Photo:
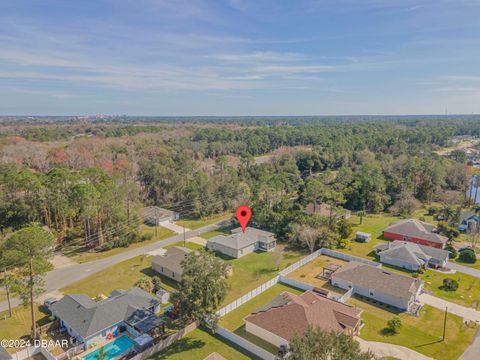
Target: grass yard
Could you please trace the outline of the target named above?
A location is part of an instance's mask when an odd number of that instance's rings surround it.
[[[86,294],[92,298],[100,294],[108,296],[114,289],[127,289],[132,287],[142,276],[159,276],[151,268],[151,256],[142,255],[117,264],[101,271],[59,290],[66,294]],[[169,291],[173,291],[176,284],[173,280],[160,276],[163,283],[162,286]]]
[[[480,279],[469,275],[458,272],[454,274],[442,274],[435,271],[429,270],[421,276],[425,283],[425,289],[432,292],[436,296],[461,305],[478,309],[480,300]],[[456,291],[446,291],[441,289],[444,278],[450,278],[458,281],[459,286]]]
[[[9,340],[11,339],[30,338],[31,320],[30,307],[17,306],[13,310],[13,316],[10,318],[6,318],[8,315],[8,311],[0,312],[0,340],[5,339]],[[36,307],[36,317],[38,325],[43,325],[49,322],[48,314],[42,311],[44,307]],[[8,351],[13,353],[20,349],[9,348]]]
[[[181,220],[176,221],[176,224],[180,226],[185,227],[189,229],[196,229],[212,224],[216,223],[223,220],[229,220],[234,216],[230,213],[222,213],[205,218],[197,219],[192,218],[188,218]]]
[[[231,264],[233,268],[233,275],[228,280],[230,288],[224,302],[227,304],[264,283],[278,274],[278,272],[271,252],[255,252],[238,259],[233,259],[222,256],[220,257]],[[284,248],[283,253],[284,257],[279,267],[280,271],[285,268],[298,261],[307,254],[296,250],[288,250]],[[277,245],[282,247],[284,245]]]
[[[300,294],[304,291],[282,284],[276,284],[267,290],[226,315],[219,320],[219,325],[233,332],[238,335],[243,337],[270,352],[276,353],[278,349],[271,344],[253,335],[246,333],[243,319],[248,315],[272,300],[284,291],[288,291],[295,294]]]
[[[73,260],[79,263],[83,263],[100,259],[115,255],[120,253],[147,245],[176,235],[176,233],[168,229],[161,227],[152,227],[142,224],[141,227],[141,234],[152,234],[152,238],[148,240],[131,244],[127,247],[116,248],[106,251],[97,252],[95,251],[91,252],[87,251],[83,248],[78,250],[73,251],[67,247],[63,251],[65,255],[69,256]]]
[[[342,260],[327,256],[321,255],[314,260],[304,266],[289,274],[288,277],[314,286],[318,288],[324,288],[331,291],[341,294],[345,293],[345,290],[331,286],[328,280],[323,278],[318,278],[317,275],[321,274],[323,266],[333,263],[341,265],[348,263]]]
[[[201,237],[208,240],[209,239],[215,236],[220,235],[229,235],[231,234],[231,230],[235,228],[237,226],[233,225],[229,225],[227,226],[223,226],[217,229],[209,232],[203,233],[205,234],[200,235]]]
[[[2,288],[0,288],[0,302],[3,301],[7,300],[7,298],[5,290]]]
[[[176,342],[167,348],[151,357],[150,359],[157,360],[169,359],[170,360],[198,360],[203,359],[213,352],[217,352],[218,353],[227,359],[237,360],[250,359],[256,359],[254,356],[247,353],[234,344],[229,342],[218,336],[209,334],[209,333],[200,329],[196,329],[184,338]]]
[[[165,249],[169,249],[173,247],[185,247],[192,250],[199,250],[205,247],[201,245],[193,242],[189,242],[187,238],[185,245],[183,241],[172,244],[164,247]]]
[[[444,312],[428,306],[422,308],[420,317],[416,317],[403,313],[398,313],[359,299],[354,297],[347,302],[351,304],[363,309],[362,318],[365,324],[364,328],[361,331],[361,338],[366,340],[383,342],[395,344],[407,347],[438,360],[446,360],[457,359],[465,350],[470,344],[475,334],[477,329],[475,325],[465,326],[460,317],[450,314],[447,316],[446,338],[445,342],[441,342],[443,328]],[[388,320],[395,316],[397,316],[401,319],[402,325],[397,335],[385,334],[384,329]]]

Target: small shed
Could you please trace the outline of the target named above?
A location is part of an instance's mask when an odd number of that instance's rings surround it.
[[[369,233],[357,231],[356,234],[355,240],[358,242],[366,243],[370,241],[371,239],[371,234]]]
[[[156,296],[159,298],[161,303],[163,304],[168,303],[170,296],[170,292],[169,292],[165,289],[161,288],[156,292]]]

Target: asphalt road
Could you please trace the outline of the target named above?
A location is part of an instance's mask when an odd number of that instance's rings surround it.
[[[115,255],[105,258],[80,264],[76,264],[51,271],[45,277],[45,288],[47,293],[60,289],[95,273],[121,262],[157,249],[183,240],[184,236],[182,233],[169,238],[137,248]],[[194,230],[187,231],[185,235],[187,239],[221,227],[225,223],[225,219],[223,221]],[[21,300],[14,297],[11,301],[12,308],[21,304]],[[0,303],[0,312],[8,309],[8,304],[6,300]]]

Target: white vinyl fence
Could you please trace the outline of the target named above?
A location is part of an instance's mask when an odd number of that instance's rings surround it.
[[[237,335],[223,328],[219,327],[216,333],[222,337],[230,341],[251,353],[262,359],[267,360],[275,360],[276,356],[260,347]]]
[[[337,258],[346,261],[354,261],[376,267],[380,267],[383,265],[380,263],[376,262],[365,259],[351,255],[340,252],[334,250],[323,248],[321,250],[320,248],[321,254],[321,255],[325,255]]]
[[[253,298],[262,293],[274,285],[278,283],[279,277],[278,275],[272,279],[253,290],[239,298],[234,301],[218,311],[217,312],[218,316],[222,317]]]
[[[279,282],[302,290],[307,291],[311,290],[315,287],[313,286],[294,279],[281,275],[280,274],[279,281]]]
[[[343,303],[344,303],[349,300],[351,296],[352,296],[354,292],[354,288],[352,287],[344,294],[339,298],[337,300]]]

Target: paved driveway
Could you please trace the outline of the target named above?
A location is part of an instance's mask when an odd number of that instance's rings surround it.
[[[178,234],[183,234],[184,231],[187,232],[191,230],[187,228],[185,228],[174,223],[169,221],[163,221],[165,222],[161,222],[160,225],[161,226],[173,231]]]
[[[449,312],[454,314],[463,318],[467,320],[473,321],[480,324],[480,312],[471,308],[465,307],[452,302],[447,301],[431,295],[424,293],[420,295],[419,299],[422,304],[426,304],[444,311],[447,307]]]
[[[480,270],[472,268],[465,266],[463,266],[453,262],[449,262],[447,265],[447,267],[457,271],[460,272],[479,278],[480,278]]]
[[[364,352],[369,350],[375,355],[380,358],[389,357],[397,358],[403,360],[433,360],[433,358],[428,357],[413,350],[402,346],[387,343],[379,342],[367,341],[360,338],[354,338],[360,343],[360,347]]]
[[[480,331],[477,331],[477,333],[472,343],[462,355],[459,359],[460,360],[476,360],[480,359]]]
[[[45,276],[45,288],[47,293],[53,292],[95,273],[118,263],[140,255],[147,254],[160,248],[183,240],[183,233],[169,238],[134,249],[126,251],[122,253],[102,259],[80,264],[75,263],[69,266],[51,271]],[[210,225],[194,230],[189,231],[185,233],[186,238],[194,237],[206,232],[214,230],[225,224],[225,220],[214,224]],[[4,311],[8,309],[8,304],[6,300],[0,303],[0,312]],[[19,298],[11,299],[12,307],[22,304]]]

